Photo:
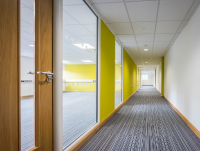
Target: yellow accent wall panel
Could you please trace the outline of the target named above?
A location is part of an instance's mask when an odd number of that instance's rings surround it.
[[[101,43],[100,62],[100,121],[101,121],[107,117],[115,108],[115,38],[111,31],[109,29],[101,19]]]
[[[156,87],[156,68],[155,70],[155,89]]]
[[[129,55],[125,50],[124,48],[123,50],[123,101],[124,101],[132,94],[137,90],[137,66],[130,56]]]
[[[74,65],[65,65],[65,69],[63,69],[63,79],[68,80],[96,80],[96,65],[94,64],[76,64]],[[65,85],[65,91],[96,91],[96,83],[88,83],[84,82],[83,85],[79,81],[78,85],[74,82],[75,83],[68,82],[68,86],[66,87]]]

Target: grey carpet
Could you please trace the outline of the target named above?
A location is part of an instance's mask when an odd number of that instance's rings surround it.
[[[90,138],[78,151],[200,151],[200,140],[171,107],[155,88],[151,87],[143,87],[134,94],[127,102],[124,106],[120,109]]]

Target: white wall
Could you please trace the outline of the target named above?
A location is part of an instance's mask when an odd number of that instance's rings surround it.
[[[179,36],[166,55],[164,59],[164,96],[184,115],[200,132],[200,73],[200,7],[199,7],[189,22],[182,31]]]
[[[25,57],[21,57],[21,80],[34,80],[34,75],[27,74],[27,72],[32,71],[30,72],[34,72],[34,62],[33,58]],[[32,82],[21,82],[21,96],[33,95],[34,93],[34,81]]]
[[[155,84],[155,80],[154,82],[155,76],[155,72],[151,71],[142,71],[142,75],[148,75],[148,80],[144,80],[142,79],[142,81],[141,79],[142,85],[153,85],[154,87]],[[140,77],[142,78],[142,76]]]
[[[157,66],[156,71],[156,88],[160,93],[161,91],[161,63]]]

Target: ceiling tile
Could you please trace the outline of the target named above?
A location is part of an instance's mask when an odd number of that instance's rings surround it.
[[[152,42],[154,37],[154,34],[141,34],[139,35],[135,35],[136,37],[136,39],[138,43],[141,42]]]
[[[79,24],[79,22],[78,22],[67,13],[64,11],[63,12],[63,25],[77,24]]]
[[[159,11],[158,16],[158,20],[183,20],[191,6],[193,2],[193,0],[163,0],[165,1],[160,1]]]
[[[96,36],[97,30],[97,24],[89,24],[85,25],[82,25],[89,30],[94,36]]]
[[[143,1],[139,2],[126,2],[126,6],[128,10],[129,15],[131,20],[131,22],[142,21],[156,21],[157,9],[158,5],[158,1]]]
[[[77,21],[82,24],[96,24],[97,20],[97,18],[90,9],[89,9],[87,5],[72,5],[68,6],[63,6],[64,11],[66,12]]]
[[[83,0],[63,0],[63,5],[72,5],[85,4]]]
[[[185,18],[185,20],[191,19],[190,18],[193,14],[199,5],[200,4],[200,0],[196,0],[193,4]]]
[[[123,2],[123,0],[90,0],[91,3],[105,3],[118,2]]]
[[[124,48],[130,51],[138,51],[138,48],[136,43],[130,43],[132,42],[127,43],[123,42],[122,44]]]
[[[72,34],[76,36],[82,36],[91,35],[93,34],[81,25],[65,25],[67,26],[63,26],[64,29]]]
[[[178,37],[180,33],[176,33],[173,39],[171,40],[174,41],[178,38]]]
[[[181,32],[184,27],[185,27],[188,22],[188,20],[184,20],[178,30],[178,32]]]
[[[129,34],[129,35],[133,34],[132,28],[130,23],[113,23],[111,24],[107,24],[113,32],[115,34]]]
[[[149,34],[154,33],[155,29],[155,22],[134,22],[132,23],[133,29],[135,34]]]
[[[171,41],[174,35],[175,34],[156,34],[155,36],[155,40],[153,41],[160,42],[166,42]]]
[[[126,9],[124,3],[107,3],[105,4],[95,4],[93,5],[97,11],[99,13],[106,23],[119,22],[129,22],[129,20]]]
[[[167,46],[168,46],[170,42],[154,42],[154,48],[167,48]]]
[[[159,21],[161,22],[157,22],[156,33],[176,33],[178,29],[182,22],[183,21]]]
[[[136,43],[134,35],[115,35],[120,42],[132,42]]]

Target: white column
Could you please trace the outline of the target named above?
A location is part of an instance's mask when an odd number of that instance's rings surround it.
[[[63,119],[63,82],[62,78],[63,62],[62,63],[63,57],[63,0],[53,0],[53,74],[54,72],[53,79],[53,143],[54,149],[52,150],[58,151],[62,151],[63,149],[63,136],[62,138],[63,132],[63,125],[62,127]]]

